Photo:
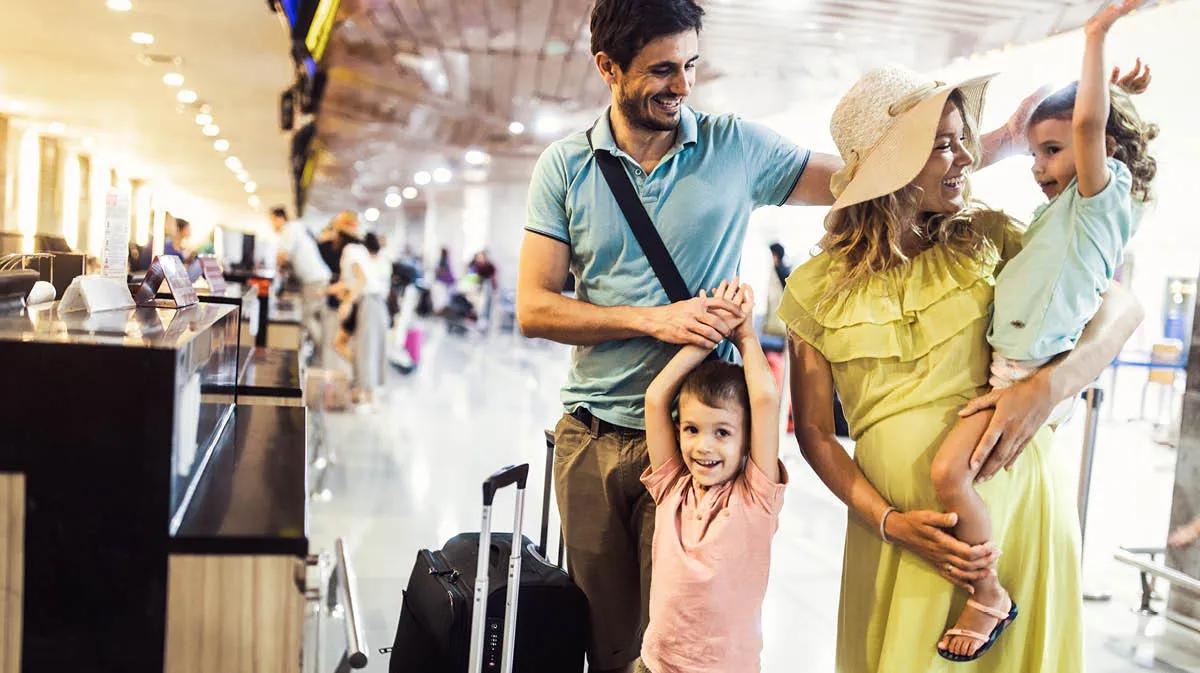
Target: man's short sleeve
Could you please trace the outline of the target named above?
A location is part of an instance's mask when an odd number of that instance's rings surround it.
[[[564,161],[556,146],[552,145],[544,151],[537,161],[532,175],[528,199],[526,230],[541,234],[569,244],[570,240],[566,207],[567,177]]]
[[[810,150],[800,147],[763,125],[738,119],[737,124],[752,198],[756,207],[766,205],[778,206],[785,203],[801,177],[811,154]]]

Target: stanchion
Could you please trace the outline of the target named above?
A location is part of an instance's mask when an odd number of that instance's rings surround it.
[[[1078,509],[1081,531],[1081,562],[1084,555],[1090,487],[1094,462],[1098,428],[1100,417],[1100,409],[1103,399],[1103,392],[1099,387],[1091,386],[1084,392],[1083,397],[1086,403],[1086,416],[1082,455],[1078,496]],[[1106,601],[1112,598],[1111,593],[1100,588],[1089,586],[1085,578],[1083,596],[1086,601]]]

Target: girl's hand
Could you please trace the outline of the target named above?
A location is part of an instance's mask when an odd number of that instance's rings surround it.
[[[1119,66],[1114,66],[1110,81],[1132,95],[1139,95],[1145,93],[1151,82],[1151,72],[1148,64],[1144,65],[1139,57],[1136,61],[1134,68],[1122,76]]]
[[[973,584],[985,578],[990,574],[1000,554],[993,544],[989,543],[973,546],[966,544],[946,532],[957,524],[957,514],[920,510],[907,512],[894,512],[887,517],[886,530],[888,539],[917,555],[948,581],[973,593]]]
[[[1104,36],[1116,21],[1121,17],[1131,13],[1140,7],[1144,0],[1121,0],[1108,3],[1085,24],[1084,31],[1087,36],[1092,37]]]

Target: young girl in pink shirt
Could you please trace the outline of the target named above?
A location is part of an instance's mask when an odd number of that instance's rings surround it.
[[[767,586],[772,538],[778,526],[787,476],[778,459],[779,429],[779,398],[772,374],[751,322],[723,314],[726,324],[737,325],[729,338],[740,352],[745,366],[721,362],[704,362],[710,350],[686,345],[652,382],[646,393],[646,434],[651,465],[641,477],[656,504],[649,625],[643,640],[638,673],[757,673],[760,669],[762,604]],[[740,306],[744,316],[752,315],[753,291],[736,280],[724,283],[713,293]],[[671,415],[678,394],[678,425]]]

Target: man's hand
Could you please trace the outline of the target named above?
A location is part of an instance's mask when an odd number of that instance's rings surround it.
[[[1139,95],[1145,93],[1151,82],[1151,71],[1148,64],[1144,65],[1139,56],[1136,60],[1135,66],[1127,73],[1122,76],[1119,66],[1114,66],[1110,82],[1120,87],[1131,95]]]
[[[971,457],[971,468],[982,466],[977,473],[976,482],[984,482],[991,478],[1001,469],[1010,469],[1029,442],[1046,422],[1058,401],[1054,399],[1049,381],[1049,368],[1043,368],[1027,379],[1013,383],[1011,387],[994,391],[973,400],[960,411],[960,416],[966,417],[988,408],[996,409],[992,420]]]
[[[693,299],[655,308],[649,313],[646,333],[666,343],[685,345],[689,344],[704,348],[713,349],[731,334],[737,323],[731,324],[719,315],[723,311],[737,321],[745,317],[739,306],[726,298],[699,296]]]

